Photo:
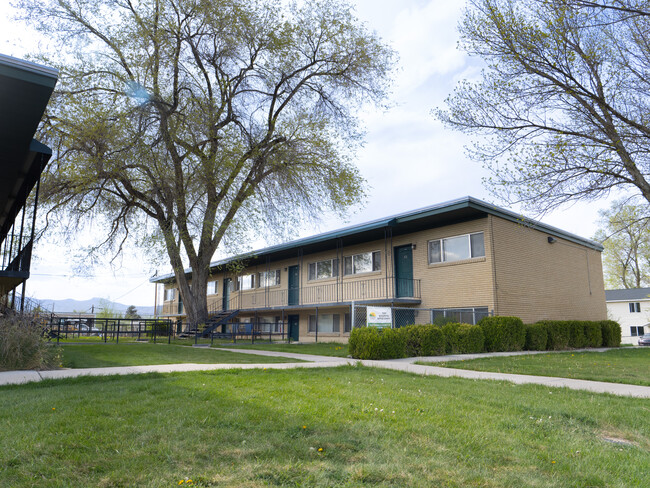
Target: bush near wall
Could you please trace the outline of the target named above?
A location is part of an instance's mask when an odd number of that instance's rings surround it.
[[[406,334],[399,329],[368,327],[359,327],[352,330],[350,335],[349,344],[349,352],[352,357],[360,359],[369,359],[373,360],[382,359],[392,359],[406,357]]]
[[[485,352],[490,347],[492,351],[545,350],[559,350],[573,348],[596,347],[619,347],[621,338],[621,329],[619,324],[613,321],[541,321],[534,324],[524,325],[517,317],[489,317],[480,321],[478,325],[455,323],[446,323],[441,326],[433,324],[423,325],[412,325],[396,329],[380,329],[372,327],[353,328],[349,342],[349,349],[351,356],[360,359],[391,359],[405,357],[427,356],[447,354],[460,354]]]
[[[609,320],[605,320],[600,322],[601,326],[602,342],[603,347],[619,347],[621,342],[621,327],[617,322]]]
[[[485,342],[485,350],[489,352],[504,351],[518,351],[523,350],[526,340],[526,329],[521,319],[517,317],[497,316],[492,317],[485,317],[478,322],[483,331]]]

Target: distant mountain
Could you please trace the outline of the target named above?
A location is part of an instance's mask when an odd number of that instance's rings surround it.
[[[97,313],[101,311],[104,305],[108,305],[111,309],[120,314],[124,314],[129,305],[127,305],[95,297],[88,300],[83,300],[65,299],[61,300],[45,299],[34,299],[41,304],[39,305],[44,309],[60,315],[64,314],[83,313]],[[154,306],[143,306],[135,305],[138,313],[143,317],[154,315]]]

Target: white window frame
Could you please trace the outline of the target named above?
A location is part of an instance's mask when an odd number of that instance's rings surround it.
[[[308,281],[315,281],[329,279],[334,278],[339,276],[339,258],[333,258],[331,259],[327,259],[314,262],[308,264]],[[331,263],[331,274],[328,276],[318,277],[318,264],[329,262]],[[315,271],[312,278],[312,268]]]
[[[256,281],[255,278],[255,273],[249,274],[241,275],[237,277],[237,291],[246,291],[254,289]],[[250,280],[250,284],[244,282],[248,279]]]
[[[173,301],[175,298],[175,289],[173,288],[167,288],[165,289],[164,290],[164,301]]]
[[[629,302],[629,312],[632,313],[640,313],[641,311],[640,302]]]
[[[207,289],[206,294],[209,295],[218,295],[218,280],[211,280],[207,282]],[[213,289],[211,291],[211,285]]]
[[[427,250],[427,255],[428,265],[462,261],[476,258],[485,257],[485,240],[484,231],[475,232],[447,237],[428,241]],[[467,238],[468,254],[470,257],[456,260],[445,260],[445,253],[444,242],[447,240],[455,239],[465,237]],[[472,255],[471,236],[479,234],[483,236],[483,255]],[[440,247],[440,261],[431,261],[431,247],[434,242],[438,242]]]
[[[258,273],[258,287],[261,288],[276,286],[281,285],[281,274],[280,269],[275,269],[277,270],[263,271]],[[270,281],[272,283],[266,283]]]
[[[381,251],[377,250],[375,251],[370,251],[354,254],[355,255],[344,256],[343,261],[343,276],[350,276],[359,274],[363,274],[381,271]],[[355,265],[355,259],[363,255],[370,255],[371,269],[370,271],[357,271]],[[348,259],[350,263],[350,273],[346,272]],[[376,270],[375,268],[375,263],[379,264]]]

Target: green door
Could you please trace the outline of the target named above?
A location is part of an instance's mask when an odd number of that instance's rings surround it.
[[[289,336],[291,340],[295,341],[299,341],[299,315],[288,315],[288,322]]]
[[[290,306],[299,304],[299,265],[295,265],[288,268],[288,305]]]
[[[411,244],[395,247],[394,251],[395,261],[395,297],[413,297],[413,267],[412,248]]]
[[[230,293],[232,286],[232,279],[230,278],[225,278],[223,282],[223,290],[222,309],[224,310],[228,310],[229,308]]]

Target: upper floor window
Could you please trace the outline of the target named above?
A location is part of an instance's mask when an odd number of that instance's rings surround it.
[[[381,270],[381,251],[375,251],[373,252],[367,252],[344,257],[344,275],[364,273]]]
[[[175,293],[175,289],[171,288],[169,289],[165,289],[164,292],[164,300],[166,301],[170,301],[174,300]]]
[[[238,277],[238,290],[249,290],[254,288],[255,286],[255,276],[254,274],[250,274],[248,275],[243,275]]]
[[[630,313],[641,313],[640,302],[632,302],[630,303],[629,304],[629,309]]]
[[[320,261],[318,262],[310,263],[308,267],[308,280],[315,280],[328,278],[337,277],[339,273],[338,274],[339,260],[337,259],[330,259],[328,260]]]
[[[217,294],[217,289],[218,291],[217,283],[219,283],[215,280],[216,281],[208,281],[207,284],[207,294],[209,295],[213,295]]]
[[[428,246],[429,260],[429,264],[445,262],[450,262],[485,256],[484,236],[484,232],[475,233],[435,240],[429,241]]]
[[[276,270],[260,272],[259,275],[258,286],[261,287],[280,285],[280,270],[278,269]]]

